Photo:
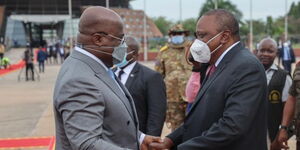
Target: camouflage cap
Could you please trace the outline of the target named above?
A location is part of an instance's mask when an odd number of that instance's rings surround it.
[[[169,29],[168,33],[169,35],[175,33],[185,33],[187,36],[189,33],[189,31],[184,29],[182,24],[177,24],[173,26]]]

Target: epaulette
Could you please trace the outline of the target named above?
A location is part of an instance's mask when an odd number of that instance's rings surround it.
[[[167,50],[169,48],[168,45],[163,46],[160,50],[160,52]]]

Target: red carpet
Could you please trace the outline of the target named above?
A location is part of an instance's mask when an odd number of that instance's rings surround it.
[[[55,141],[55,137],[37,137],[33,138],[24,138],[6,139],[0,139],[0,149],[12,149],[29,148],[39,148],[44,147],[49,149],[47,150],[54,150]]]
[[[13,71],[23,68],[25,66],[25,62],[22,60],[18,62],[18,63],[10,65],[7,69],[0,69],[0,76],[4,75]]]

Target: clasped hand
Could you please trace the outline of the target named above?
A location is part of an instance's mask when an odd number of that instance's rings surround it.
[[[144,140],[141,146],[141,150],[167,150],[171,148],[173,144],[173,142],[168,138],[167,137],[163,140],[159,137],[150,136],[146,135]]]

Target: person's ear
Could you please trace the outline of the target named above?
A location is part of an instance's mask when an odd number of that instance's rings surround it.
[[[228,43],[230,39],[231,32],[229,30],[225,30],[222,34],[221,37],[221,41],[219,41],[223,44]]]
[[[95,33],[97,34],[92,35],[92,41],[95,45],[99,46],[103,46],[104,44],[105,39],[103,35],[99,34]]]
[[[134,52],[133,55],[134,59],[137,60],[138,60],[139,54],[138,52]]]

